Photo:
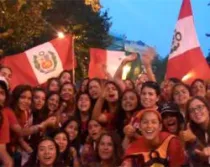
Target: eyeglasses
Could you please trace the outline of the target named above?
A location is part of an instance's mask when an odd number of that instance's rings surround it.
[[[192,108],[189,109],[190,113],[195,113],[195,111],[199,111],[198,112],[202,111],[205,106],[206,105],[197,105],[196,107]]]

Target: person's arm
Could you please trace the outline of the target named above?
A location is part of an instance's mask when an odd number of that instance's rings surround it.
[[[123,81],[122,80],[123,67],[128,63],[133,61],[136,60],[137,56],[136,53],[131,54],[133,55],[128,56],[125,58],[124,59],[118,68],[114,75],[114,80],[119,86],[122,91],[126,90],[125,89],[125,85]]]
[[[13,167],[13,161],[9,154],[8,153],[6,149],[6,145],[4,144],[0,144],[0,160],[3,164],[4,167]]]
[[[24,137],[20,137],[18,140],[19,143],[22,149],[26,151],[28,153],[32,153],[33,151],[33,150],[30,146],[23,138]]]
[[[176,137],[172,138],[168,146],[168,150],[167,153],[168,151],[169,163],[169,167],[182,167],[180,166],[184,165],[185,161],[184,149],[182,145],[180,140]]]
[[[40,132],[46,128],[46,127],[53,126],[56,122],[56,118],[54,117],[49,117],[48,119],[44,121],[40,124],[31,126],[32,127],[22,128],[21,127],[18,123],[14,124],[11,124],[10,127],[12,131],[16,133],[19,137],[26,136],[28,136],[32,134]]]
[[[103,96],[100,96],[97,100],[97,101],[94,107],[92,115],[92,119],[97,120],[98,120],[98,119],[102,112],[103,105],[105,100]]]
[[[76,149],[73,147],[71,147],[70,150],[71,153],[73,158],[73,167],[80,167],[80,163]]]
[[[152,70],[152,62],[154,59],[156,53],[154,49],[151,47],[149,47],[143,54],[141,58],[142,64],[144,65],[145,69],[147,75],[149,80],[152,81],[156,82],[156,79],[154,74]]]

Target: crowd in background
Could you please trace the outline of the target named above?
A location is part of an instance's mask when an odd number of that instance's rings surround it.
[[[145,69],[145,73],[140,74],[135,81],[121,79],[123,68],[127,63],[136,60],[136,55],[134,54],[125,58],[113,77],[107,73],[107,79],[91,78],[84,78],[77,90],[72,82],[72,76],[70,71],[63,71],[59,77],[49,79],[45,85],[34,87],[26,84],[17,86],[11,91],[11,80],[13,73],[9,67],[2,66],[0,69],[0,162],[2,166],[9,167],[15,166],[32,167],[117,167],[143,167],[155,165],[160,165],[168,167],[179,167],[183,166],[202,167],[210,166],[210,92],[210,83],[201,79],[196,79],[191,85],[187,85],[177,78],[170,78],[158,84],[152,71],[152,52],[148,51],[142,59],[143,64]]]

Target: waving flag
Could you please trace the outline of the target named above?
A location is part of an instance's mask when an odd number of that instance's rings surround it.
[[[89,70],[89,74],[88,74],[90,78],[94,78],[95,77],[103,79],[107,78],[106,77],[106,71],[113,76],[120,65],[125,56],[125,52],[119,51],[112,51],[95,48],[91,48],[90,51],[90,57]]]
[[[194,79],[198,78],[205,79],[209,79],[210,77],[210,72],[209,67],[202,53],[199,42],[197,38],[196,32],[194,24],[193,17],[190,0],[183,0],[182,6],[181,9],[177,23],[173,39],[170,55],[168,61],[167,67],[166,78],[175,77],[181,79],[187,83],[191,83]]]
[[[11,87],[14,88],[16,85],[21,84],[29,84],[33,86],[45,83],[49,78],[53,77],[57,77],[64,69],[69,70],[73,69],[73,62],[74,56],[72,50],[72,44],[73,40],[71,35],[68,35],[63,38],[58,38],[40,45],[26,51],[22,53],[16,55],[5,57],[5,58],[1,60],[1,64],[7,66],[11,68],[13,72],[11,83]]]

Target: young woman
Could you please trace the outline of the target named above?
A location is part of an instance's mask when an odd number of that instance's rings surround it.
[[[201,79],[197,79],[193,81],[190,87],[190,91],[191,89],[192,96],[198,96],[205,97],[206,95],[207,90],[206,87],[204,80]]]
[[[146,81],[148,82],[143,83],[140,96],[140,100],[141,104],[144,109],[151,108],[159,109],[158,108],[158,103],[160,95],[160,89],[159,85],[155,82],[151,81]]]
[[[53,92],[51,91],[55,92],[59,92],[60,88],[60,82],[58,78],[53,78],[55,77],[51,78],[47,81],[46,91],[49,92]]]
[[[105,133],[101,135],[97,143],[96,148],[96,162],[89,165],[91,167],[116,167],[120,165],[121,163],[121,158],[123,154],[123,151],[121,146],[121,142],[119,138],[120,137],[115,134],[111,133]]]
[[[71,84],[72,80],[70,71],[66,70],[65,70],[60,74],[59,79],[61,86],[65,83],[68,82],[70,82]]]
[[[187,130],[184,132],[188,134],[190,133],[186,131],[189,131],[194,134],[194,140],[188,140],[187,144],[188,144],[187,150],[188,150],[189,157],[193,166],[209,166],[210,164],[210,151],[209,153],[210,147],[209,148],[210,142],[210,107],[208,103],[205,98],[198,96],[194,97],[188,101],[187,106],[187,110],[186,117],[189,121],[189,125]],[[187,137],[183,139],[189,138],[188,137],[188,135],[184,135]]]
[[[33,120],[33,124],[41,123],[40,122],[44,120],[43,116],[44,108],[46,100],[46,94],[44,89],[39,87],[37,87],[33,89],[32,94],[32,108]]]
[[[6,144],[8,144],[10,141],[10,125],[13,124],[17,124],[17,121],[15,116],[11,114],[7,114],[3,109],[7,100],[8,100],[9,93],[8,88],[8,83],[6,79],[4,77],[0,76],[0,162],[1,162],[3,166],[12,167],[13,167],[13,161],[8,152],[7,153]],[[9,117],[7,116],[10,115]]]
[[[58,157],[59,157],[59,150],[58,146],[53,139],[44,137],[46,138],[42,138],[39,142],[38,145],[32,154],[29,160],[24,166],[25,167],[55,167],[57,166],[56,162]]]
[[[60,104],[60,98],[59,93],[55,92],[49,92],[46,99],[46,103],[44,113],[45,111],[45,118],[49,117],[50,116],[55,116],[59,108]]]
[[[74,85],[69,82],[65,82],[62,86],[61,88],[60,95],[61,99],[63,103],[66,103],[65,113],[67,113],[68,117],[73,116],[75,116],[75,100],[76,90]]]
[[[80,85],[79,92],[83,93],[87,92],[88,85],[89,79],[90,78],[84,78]]]
[[[53,134],[53,138],[55,142],[56,142],[59,147],[59,154],[60,152],[57,163],[60,165],[58,166],[69,167],[67,166],[79,167],[80,165],[77,153],[74,147],[70,147],[70,142],[68,134],[64,131],[63,130],[59,130]]]
[[[135,89],[135,85],[133,81],[130,79],[126,79],[125,81],[124,79],[125,89],[126,90],[131,90]]]
[[[184,127],[184,119],[181,113],[180,113],[178,105],[172,102],[167,102],[161,105],[160,112],[162,117],[163,127],[163,131],[165,131],[175,135],[179,135],[179,133]]]
[[[169,78],[169,79],[162,82],[161,85],[161,100],[164,104],[164,102],[168,102],[172,101],[172,90],[175,84],[180,83],[178,82],[182,82],[178,79],[176,78]]]
[[[179,107],[180,111],[182,114],[185,119],[186,113],[186,106],[187,102],[190,98],[190,90],[188,86],[186,84],[182,83],[179,83],[175,85],[172,90],[172,98],[173,102],[177,104]]]
[[[89,94],[85,93],[81,93],[77,95],[77,99],[76,102],[77,104],[76,115],[78,119],[81,126],[81,144],[84,144],[86,138],[88,134],[88,123],[91,118],[92,114],[91,98],[90,98]]]
[[[142,135],[138,140],[131,143],[128,149],[126,150],[124,158],[124,163],[121,165],[125,167],[142,166],[159,165],[173,167],[179,167],[183,165],[184,163],[184,151],[182,147],[181,143],[178,138],[165,132],[161,132],[162,128],[162,120],[160,115],[159,112],[153,109],[145,109],[137,116],[140,122],[140,127]]]
[[[41,123],[36,126],[33,126],[33,116],[31,111],[32,97],[32,90],[30,86],[28,85],[19,85],[13,90],[12,95],[11,107],[18,121],[18,123],[21,127],[22,129],[27,128],[32,129],[27,133],[32,134],[33,134],[45,129],[47,127],[42,123],[46,123],[48,122],[47,120]],[[19,144],[20,144],[25,151],[29,153],[33,150],[32,149],[23,139],[24,138],[19,138],[15,137],[16,135],[17,134],[13,134],[13,140],[10,144],[9,149],[10,147],[11,152],[15,154],[19,152],[19,148],[18,150]],[[24,162],[26,158],[27,161],[27,154],[22,160],[22,165]],[[12,130],[16,132],[18,128],[17,126],[12,129]],[[20,162],[19,158],[16,162],[16,163],[20,163]],[[29,140],[29,136],[26,138],[24,139]],[[21,153],[24,153],[24,151],[21,151]]]
[[[77,153],[79,154],[80,146],[80,125],[78,121],[74,117],[70,117],[63,125],[61,128],[63,130],[68,134],[69,144],[70,147],[74,147]]]
[[[82,148],[81,153],[81,162],[83,166],[87,166],[89,163],[94,162],[95,162],[95,155],[94,150],[96,150],[96,144],[101,135],[104,131],[104,128],[98,121],[94,120],[90,120],[88,123],[88,132],[89,136],[87,137],[86,142]]]
[[[107,82],[104,87],[103,91],[101,95],[98,99],[95,105],[93,110],[92,119],[97,120],[107,125],[107,129],[110,130],[116,130],[115,123],[117,121],[119,110],[119,101],[121,94],[120,88],[117,86],[115,82],[111,81],[107,81]]]
[[[90,79],[87,86],[88,92],[88,93],[90,96],[92,100],[92,102],[91,102],[93,106],[94,106],[98,98],[100,97],[101,93],[101,80],[97,78],[92,78],[94,79]]]

